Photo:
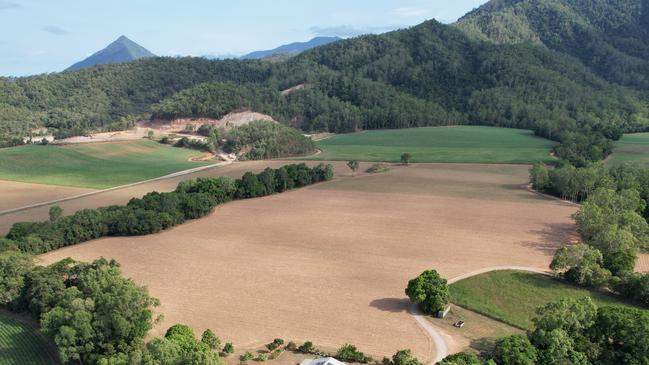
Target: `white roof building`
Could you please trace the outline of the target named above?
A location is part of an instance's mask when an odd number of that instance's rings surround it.
[[[301,362],[300,365],[345,365],[345,363],[343,363],[331,357],[322,357],[324,358],[312,359],[306,359]]]

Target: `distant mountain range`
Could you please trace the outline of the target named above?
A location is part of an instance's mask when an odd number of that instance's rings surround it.
[[[66,71],[76,70],[93,67],[97,65],[121,63],[135,60],[145,58],[155,57],[156,55],[129,39],[125,36],[121,36],[105,48],[95,53],[89,57],[69,67]]]
[[[296,55],[313,48],[342,40],[340,37],[317,37],[305,42],[296,42],[280,46],[274,49],[261,51],[256,51],[240,57],[241,60],[259,59],[263,59],[275,56]]]

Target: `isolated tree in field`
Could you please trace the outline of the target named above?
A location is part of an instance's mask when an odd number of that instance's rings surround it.
[[[409,281],[405,294],[410,298],[411,302],[415,303],[427,314],[434,314],[439,311],[444,310],[449,301],[449,291],[446,278],[444,279],[434,270],[427,270],[416,278]]]
[[[151,130],[150,129],[147,133],[147,137],[149,140],[153,140],[154,136],[154,132]]]
[[[49,218],[50,222],[54,223],[59,220],[62,216],[63,212],[63,209],[58,206],[54,206],[49,209]]]
[[[360,165],[358,161],[356,160],[351,160],[347,162],[347,165],[352,171],[354,174],[360,167]]]
[[[403,153],[401,156],[401,163],[405,165],[409,165],[410,164],[412,159],[412,155],[409,153]]]

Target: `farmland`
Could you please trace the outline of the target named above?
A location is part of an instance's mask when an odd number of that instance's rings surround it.
[[[536,308],[564,298],[575,298],[590,297],[598,306],[607,305],[626,305],[617,298],[604,294],[573,286],[561,281],[539,274],[505,270],[487,273],[465,279],[450,286],[452,302],[501,321],[525,329],[533,329],[532,319],[536,316]]]
[[[615,144],[615,149],[612,155],[607,160],[607,164],[614,166],[624,163],[633,163],[641,165],[644,167],[649,167],[649,133],[639,133],[635,134],[625,134],[622,139]]]
[[[197,331],[213,327],[224,341],[233,341],[236,348],[255,348],[277,337],[298,341],[310,340],[324,348],[336,348],[345,343],[353,343],[363,351],[376,356],[389,355],[402,348],[411,348],[421,360],[432,359],[435,350],[427,336],[408,315],[409,304],[402,291],[407,280],[426,269],[435,268],[448,278],[480,268],[504,265],[547,267],[555,249],[572,238],[574,206],[527,192],[523,187],[527,181],[527,166],[428,164],[393,167],[391,171],[376,175],[351,176],[338,163],[338,179],[332,182],[265,198],[234,202],[218,207],[212,215],[153,236],[102,239],[52,252],[41,257],[44,264],[67,257],[85,261],[100,257],[113,258],[119,261],[125,274],[149,288],[152,295],[160,299],[164,320],[154,328],[152,335],[162,334],[171,323],[187,323]]]
[[[193,162],[189,160],[199,152],[186,149],[176,148],[150,141],[135,141],[108,143],[82,144],[63,146],[46,145],[48,146],[33,145],[0,149],[0,180],[34,183],[96,189],[108,188],[162,176],[183,170],[209,165],[205,162]]]
[[[554,142],[534,136],[531,131],[514,129],[474,126],[416,128],[406,129],[370,131],[359,133],[338,135],[318,142],[317,146],[323,153],[311,158],[322,160],[350,160],[399,162],[402,154],[406,152],[412,154],[412,161],[420,163],[431,162],[458,163],[503,163],[514,164],[518,163],[553,162],[554,158],[550,155]]]
[[[49,344],[46,343],[44,338],[34,330],[32,326],[23,323],[14,319],[12,315],[0,310],[0,365],[22,365],[26,364],[43,365],[57,364],[58,363],[50,354]]]

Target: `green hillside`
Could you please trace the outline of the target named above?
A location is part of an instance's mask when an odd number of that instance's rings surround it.
[[[63,147],[50,145],[46,146],[34,145],[0,149],[0,179],[25,182],[93,188],[107,188],[149,179],[192,168],[208,165],[209,163],[188,161],[191,157],[197,155],[196,151],[172,147],[154,142],[142,140],[143,141],[85,144],[72,145]]]
[[[323,153],[310,158],[322,160],[349,160],[399,162],[402,153],[411,153],[413,162],[495,163],[534,163],[539,161],[549,163],[555,161],[550,152],[554,145],[551,141],[534,136],[530,131],[503,128],[464,126],[455,127],[419,128],[394,130],[370,131],[361,133],[337,135],[316,143]]]
[[[639,133],[635,134],[626,134],[621,140],[616,143],[614,152],[607,161],[607,164],[615,166],[624,163],[631,163],[638,164],[644,167],[649,167],[649,133]]]

